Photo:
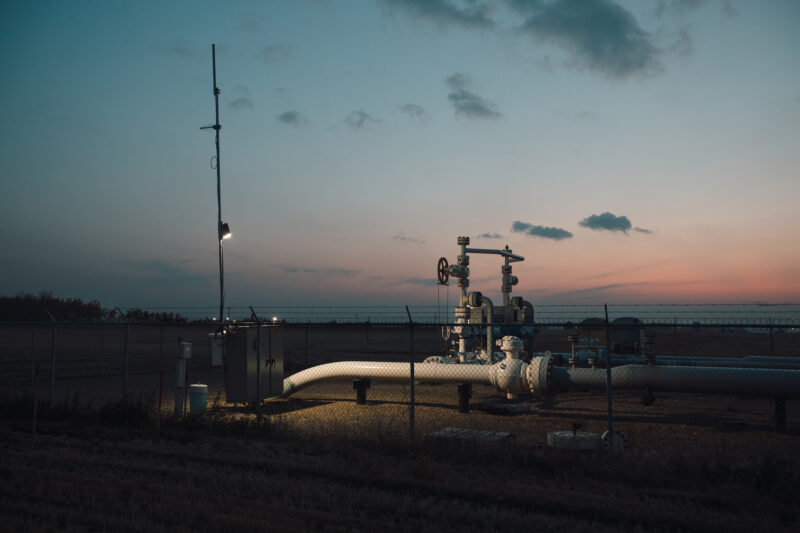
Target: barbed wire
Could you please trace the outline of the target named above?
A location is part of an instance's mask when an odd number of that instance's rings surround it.
[[[608,304],[609,315],[612,320],[623,318],[636,318],[642,322],[658,324],[699,324],[722,325],[731,323],[760,325],[791,326],[800,325],[800,304],[788,303],[761,303],[739,304],[732,303],[680,304],[673,303],[651,304]],[[259,305],[252,308],[267,321],[273,318],[285,322],[315,323],[336,322],[363,322],[404,323],[408,321],[404,305],[349,305],[329,306],[307,305]],[[577,323],[590,318],[602,318],[604,314],[603,304],[541,304],[534,306],[536,323]],[[153,312],[176,312],[188,319],[217,319],[218,309],[211,306],[163,306],[147,308]],[[442,323],[442,317],[451,314],[454,306],[428,305],[411,305],[410,309],[416,323]],[[228,306],[225,320],[246,320],[250,315],[250,306]]]

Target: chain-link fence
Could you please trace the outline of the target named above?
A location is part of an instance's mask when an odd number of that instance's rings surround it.
[[[157,401],[166,415],[181,411],[188,400],[186,384],[207,384],[207,403],[240,416],[268,416],[277,424],[301,432],[355,436],[427,436],[437,434],[454,438],[507,439],[533,444],[547,442],[548,434],[559,432],[576,447],[581,435],[601,435],[612,426],[638,447],[701,446],[788,446],[798,443],[773,437],[775,428],[796,437],[800,423],[800,335],[793,324],[762,322],[703,323],[693,319],[666,322],[585,320],[580,321],[537,323],[535,335],[519,346],[498,346],[491,355],[493,364],[478,354],[487,330],[486,324],[459,335],[452,334],[459,323],[271,323],[263,329],[280,336],[281,353],[265,343],[256,360],[263,363],[260,371],[283,380],[282,397],[261,402],[227,402],[235,372],[253,373],[260,370],[246,364],[240,370],[214,365],[215,350],[223,350],[228,363],[235,358],[232,340],[216,333],[217,322],[183,324],[67,323],[8,323],[0,325],[0,396],[31,394],[54,403],[75,397],[114,400],[126,395],[142,395]],[[180,373],[180,341],[191,343],[191,356]],[[607,366],[611,367],[611,395],[607,390]],[[238,324],[238,330],[254,329],[256,324]],[[281,369],[270,363],[280,356]],[[469,348],[467,360],[458,351]],[[184,402],[177,411],[173,402]],[[175,393],[183,385],[183,396]]]

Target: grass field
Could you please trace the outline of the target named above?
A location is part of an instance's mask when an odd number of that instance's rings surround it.
[[[704,453],[692,448],[667,452],[640,449],[621,456],[559,452],[531,442],[457,443],[422,438],[414,443],[374,428],[358,436],[342,433],[334,423],[326,434],[299,432],[279,420],[231,419],[218,414],[180,422],[162,420],[158,429],[153,414],[144,403],[88,409],[70,404],[44,414],[35,442],[24,421],[6,406],[0,433],[4,459],[0,465],[0,505],[4,530],[153,531],[165,530],[371,531],[380,530],[447,531],[552,530],[587,531],[634,530],[767,531],[796,530],[800,516],[798,461],[772,454],[745,456],[727,449]]]

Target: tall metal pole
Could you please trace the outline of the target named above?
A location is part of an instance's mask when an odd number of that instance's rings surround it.
[[[607,397],[608,439],[609,451],[615,451],[614,444],[613,416],[612,407],[612,379],[611,356],[610,352],[611,348],[610,336],[611,330],[609,322],[607,304],[604,304],[605,315],[606,359],[606,383]]]
[[[219,98],[220,91],[217,86],[216,79],[215,44],[212,43],[212,61],[213,83],[213,91],[215,99],[215,123],[212,127],[215,131],[216,161],[217,187],[218,209],[218,232],[219,254],[220,290],[220,313],[219,311],[220,322],[224,322],[224,270],[222,228],[221,203],[220,144],[219,139],[221,126],[219,122]]]

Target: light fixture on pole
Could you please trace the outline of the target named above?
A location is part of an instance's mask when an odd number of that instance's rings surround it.
[[[221,127],[219,120],[219,97],[220,91],[216,83],[215,45],[212,43],[212,62],[213,84],[213,92],[215,100],[215,124],[203,127],[200,129],[213,129],[215,133],[216,157],[217,193],[218,205],[218,232],[219,254],[220,292],[220,308],[219,317],[221,322],[224,321],[224,270],[223,249],[222,240],[230,238],[231,234],[228,224],[222,222],[221,211],[221,195],[220,144],[219,139]]]
[[[219,236],[220,240],[225,240],[231,238],[232,234],[227,223],[221,223],[220,225],[219,232]]]

